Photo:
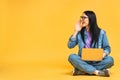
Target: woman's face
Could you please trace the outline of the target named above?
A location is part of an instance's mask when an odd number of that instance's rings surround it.
[[[80,18],[81,22],[82,22],[82,26],[88,26],[89,24],[89,18],[88,17],[84,12]]]

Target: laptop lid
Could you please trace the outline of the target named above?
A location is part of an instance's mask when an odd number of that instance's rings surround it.
[[[81,59],[87,61],[101,61],[103,57],[103,49],[97,48],[83,48],[82,50]]]

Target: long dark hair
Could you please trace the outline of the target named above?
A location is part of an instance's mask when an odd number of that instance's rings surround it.
[[[99,26],[98,28],[96,16],[94,12],[92,11],[84,11],[83,13],[88,16],[90,29],[90,32],[92,36],[92,39],[91,46],[94,41],[95,43],[95,45],[98,41],[101,28],[100,30]],[[85,26],[84,29],[83,27],[81,31],[80,31],[83,41],[85,42],[84,38],[84,34]],[[95,47],[95,46],[94,45],[94,47]]]

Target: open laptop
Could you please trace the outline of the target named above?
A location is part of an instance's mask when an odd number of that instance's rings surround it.
[[[81,59],[87,61],[101,61],[103,57],[103,49],[97,48],[83,48],[82,50]]]

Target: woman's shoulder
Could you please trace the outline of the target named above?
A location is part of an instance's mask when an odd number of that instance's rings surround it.
[[[102,29],[101,28],[100,34],[106,34],[106,31]]]

